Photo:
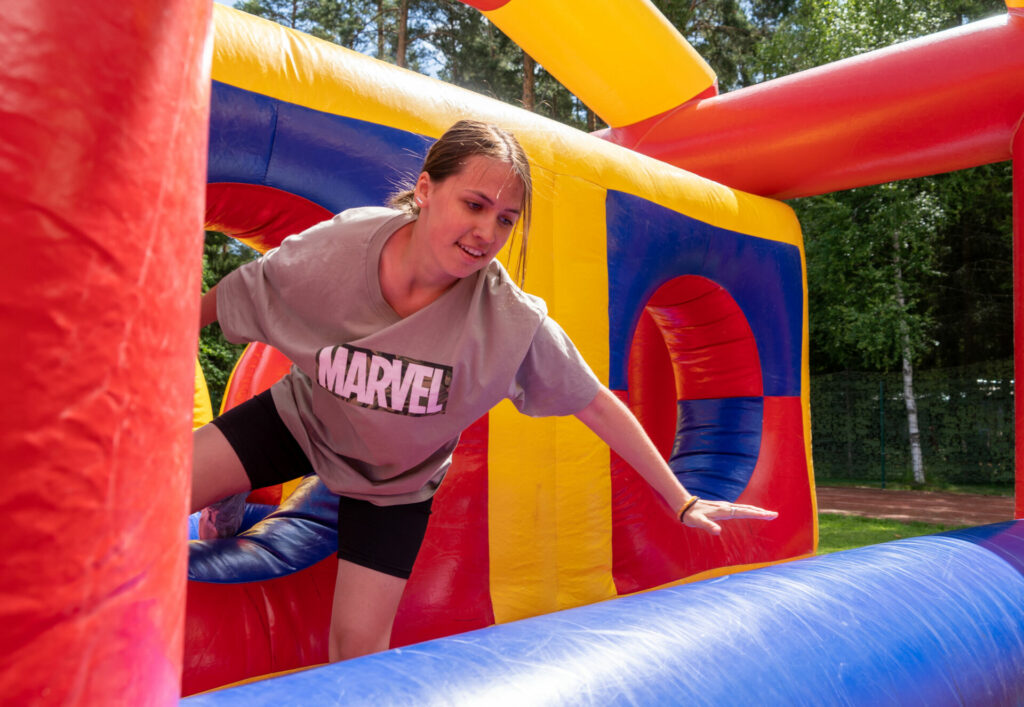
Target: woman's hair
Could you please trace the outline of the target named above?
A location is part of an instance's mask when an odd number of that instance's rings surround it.
[[[460,172],[469,158],[477,156],[489,157],[509,164],[525,188],[520,216],[510,242],[514,243],[517,231],[521,231],[520,245],[513,274],[515,280],[521,288],[525,279],[526,256],[532,201],[532,182],[529,164],[525,152],[515,137],[507,131],[495,125],[472,120],[460,120],[449,128],[429,149],[421,170],[427,173],[432,181],[440,182]],[[392,207],[417,216],[419,212],[412,188],[405,188],[391,195],[387,203]]]

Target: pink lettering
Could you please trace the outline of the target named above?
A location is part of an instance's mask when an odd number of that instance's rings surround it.
[[[349,362],[348,369],[345,379],[345,383],[340,395],[346,398],[351,398],[354,393],[360,402],[367,405],[366,382],[366,378],[367,358],[365,353],[361,351],[354,351]]]
[[[318,381],[319,385],[333,392],[337,393],[345,377],[347,352],[343,346],[333,349],[326,347],[319,352],[318,359]],[[337,354],[332,356],[332,352]]]
[[[403,411],[415,375],[413,371],[406,369],[404,378],[402,375],[402,360],[395,360],[392,365],[391,387],[391,409],[397,411]]]
[[[428,395],[428,390],[423,386],[424,379],[427,375],[433,372],[433,369],[419,364],[409,363],[408,368],[413,374],[409,403],[409,413],[414,414],[425,414],[425,408],[421,401]]]
[[[444,411],[444,406],[438,402],[444,375],[444,369],[432,368],[431,382],[426,411],[428,415]]]
[[[381,356],[373,355],[370,364],[369,372],[366,384],[366,395],[368,399],[368,404],[387,408],[387,389],[391,376],[391,361]]]

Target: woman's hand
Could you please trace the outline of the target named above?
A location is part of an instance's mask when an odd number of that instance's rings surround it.
[[[777,512],[763,509],[749,505],[731,503],[723,501],[711,501],[699,499],[681,514],[681,520],[685,526],[703,530],[714,535],[720,535],[722,528],[716,521],[740,519],[773,520],[778,516]]]

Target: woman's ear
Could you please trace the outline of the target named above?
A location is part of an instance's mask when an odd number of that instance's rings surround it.
[[[428,172],[421,172],[417,180],[413,190],[414,201],[419,208],[423,208],[428,202],[432,184]]]

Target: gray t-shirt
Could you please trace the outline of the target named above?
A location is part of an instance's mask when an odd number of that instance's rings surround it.
[[[282,242],[281,246],[223,278],[217,289],[218,318],[227,339],[234,342],[262,341],[282,351],[294,364],[289,374],[271,388],[279,415],[327,486],[336,493],[382,505],[417,502],[432,497],[447,470],[460,433],[506,396],[521,412],[533,416],[566,415],[578,412],[591,402],[601,385],[562,329],[547,316],[544,301],[518,289],[497,260],[474,275],[460,280],[433,303],[402,319],[384,299],[378,278],[380,254],[389,236],[416,217],[384,207],[351,209]]]

